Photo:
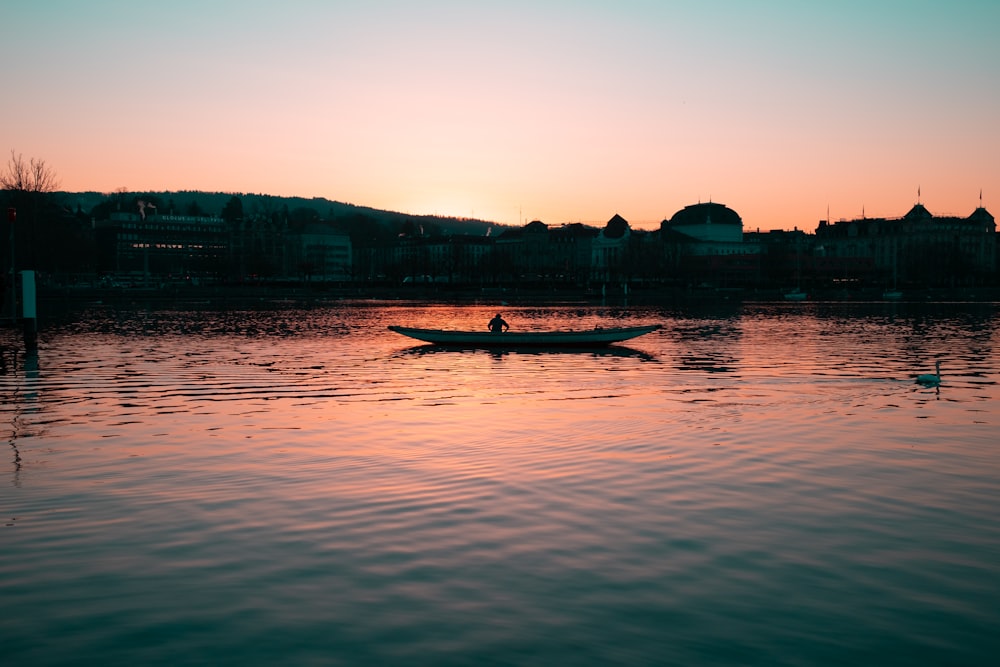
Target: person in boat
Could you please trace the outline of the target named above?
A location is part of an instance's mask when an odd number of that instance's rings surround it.
[[[509,325],[502,317],[501,313],[497,313],[494,318],[491,319],[488,325],[489,330],[494,333],[501,333],[506,331],[509,329]]]

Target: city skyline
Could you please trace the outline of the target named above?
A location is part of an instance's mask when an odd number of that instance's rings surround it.
[[[992,68],[1000,58],[995,32],[1000,6],[987,2],[841,4],[818,8],[789,2],[743,3],[568,2],[291,3],[270,7],[230,2],[157,5],[55,1],[6,5],[0,54],[19,65],[11,71],[0,110],[0,149],[44,160],[66,191],[210,191],[317,197],[403,213],[476,218],[514,226],[528,222],[602,224],[616,212],[640,229],[653,229],[689,203],[715,201],[740,212],[746,230],[811,228],[822,218],[899,217],[918,200],[936,215],[966,216],[989,203],[998,183],[1000,95]]]

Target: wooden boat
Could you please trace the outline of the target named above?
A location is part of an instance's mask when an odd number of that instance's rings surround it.
[[[641,336],[661,328],[661,324],[643,326],[610,328],[598,328],[580,331],[564,330],[542,331],[509,331],[501,333],[485,331],[470,331],[426,329],[398,326],[388,326],[389,330],[427,343],[450,346],[502,348],[517,347],[599,347]]]

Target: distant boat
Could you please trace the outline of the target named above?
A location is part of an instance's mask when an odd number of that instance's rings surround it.
[[[892,289],[883,291],[882,295],[883,299],[888,300],[897,300],[901,299],[903,294],[902,291]]]
[[[660,324],[633,327],[601,328],[580,331],[566,330],[538,331],[508,331],[501,333],[485,331],[471,331],[427,329],[389,325],[388,330],[425,342],[440,345],[487,348],[536,347],[598,347],[635,338],[660,329]]]
[[[807,300],[808,294],[797,288],[788,292],[784,293],[784,299],[792,301],[796,301]]]

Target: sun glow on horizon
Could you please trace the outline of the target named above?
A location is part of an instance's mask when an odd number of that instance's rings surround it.
[[[1000,4],[965,1],[903,13],[881,6],[726,5],[724,9],[672,3],[570,6],[561,3],[433,1],[418,8],[406,2],[251,7],[235,3],[120,6],[98,0],[85,6],[66,2],[58,15],[28,3],[7,8],[0,56],[24,66],[12,69],[5,91],[12,102],[0,106],[0,149],[46,160],[68,191],[166,191],[249,192],[330,200],[417,215],[438,215],[516,225],[537,219],[553,226],[574,222],[600,225],[618,213],[638,229],[651,229],[683,207],[702,201],[725,203],[742,217],[745,229],[813,229],[821,219],[905,215],[922,185],[924,204],[936,215],[967,215],[1000,188],[999,88],[989,86],[1000,47],[990,28],[1000,23]],[[156,25],[155,35],[134,25]]]

